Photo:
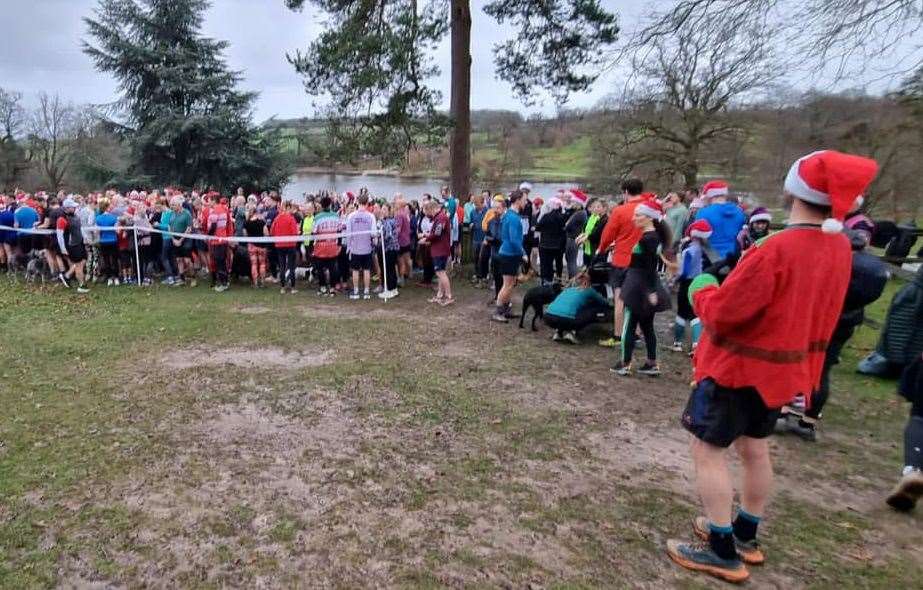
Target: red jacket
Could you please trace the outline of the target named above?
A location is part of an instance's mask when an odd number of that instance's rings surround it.
[[[710,377],[721,385],[730,388],[755,387],[769,408],[778,408],[790,402],[801,392],[807,399],[819,384],[826,348],[842,309],[851,272],[851,250],[847,238],[841,234],[827,234],[816,228],[789,228],[768,238],[761,244],[749,249],[722,285],[705,287],[693,294],[694,307],[705,329],[695,355],[695,381]]]
[[[293,215],[287,212],[282,212],[274,218],[270,231],[270,235],[274,237],[295,236],[299,236],[299,229],[298,224]],[[278,248],[291,248],[296,246],[298,242],[294,241],[284,241],[276,242],[275,246]]]
[[[631,261],[631,252],[640,239],[642,232],[640,228],[634,224],[633,217],[636,206],[643,200],[641,196],[636,196],[616,208],[609,214],[607,222],[601,234],[598,252],[605,252],[610,244],[615,244],[611,261],[613,267],[627,268]]]

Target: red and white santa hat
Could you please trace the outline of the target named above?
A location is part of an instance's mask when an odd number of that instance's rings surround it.
[[[844,218],[861,204],[862,194],[877,175],[878,165],[874,160],[833,150],[823,150],[812,153],[797,160],[792,166],[785,180],[784,190],[796,198],[817,205],[831,207],[831,216],[822,223],[822,230],[828,233],[836,233],[842,231]]]
[[[707,199],[728,195],[729,191],[728,183],[722,180],[714,180],[707,183],[703,186],[700,194]]]
[[[582,205],[586,205],[588,198],[586,194],[582,191],[576,188],[573,188],[565,192],[570,196],[571,201],[579,202]]]
[[[661,221],[664,215],[664,211],[662,205],[656,201],[656,196],[651,194],[644,194],[645,199],[637,204],[635,210],[635,214],[641,214],[657,221]]]
[[[704,219],[700,219],[689,225],[686,231],[687,237],[696,238],[707,239],[713,234],[713,229],[709,222]]]

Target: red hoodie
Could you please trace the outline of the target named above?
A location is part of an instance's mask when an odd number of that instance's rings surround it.
[[[298,224],[293,215],[287,211],[283,211],[274,218],[270,231],[270,235],[276,237],[299,236],[299,231]],[[297,245],[297,241],[281,241],[274,244],[278,248],[292,248]]]

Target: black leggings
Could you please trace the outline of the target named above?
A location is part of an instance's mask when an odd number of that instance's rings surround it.
[[[289,287],[294,288],[295,284],[295,271],[296,249],[293,247],[282,248],[277,246],[276,250],[278,258],[279,268],[279,279],[282,287],[285,287],[287,281]]]
[[[397,288],[397,259],[400,251],[386,251],[384,260],[382,260],[382,255],[380,251],[377,254],[380,266],[383,268],[384,280],[386,281],[382,284],[389,290],[393,290]]]
[[[503,286],[503,276],[498,256],[494,256],[491,260],[491,265],[493,278],[495,286],[495,295],[499,297],[499,293]]]
[[[852,329],[846,338],[832,339],[827,348],[821,376],[819,388],[813,393],[811,401],[811,407],[805,413],[806,416],[817,420],[821,417],[823,409],[829,398],[830,390],[830,372],[833,366],[839,362],[839,356],[848,339],[852,336]]]
[[[332,288],[338,283],[338,271],[337,273],[338,262],[337,258],[314,258],[314,267],[317,274],[319,287],[322,288],[328,287]],[[329,274],[329,282],[328,279],[328,272]]]
[[[635,334],[639,325],[643,334],[647,351],[647,358],[652,361],[656,361],[656,347],[657,343],[654,327],[654,320],[655,314],[649,313],[642,316],[626,307],[621,343],[622,351],[622,362],[627,365],[631,362],[634,349]]]
[[[100,274],[102,278],[109,279],[119,278],[119,261],[117,243],[101,243],[99,247],[100,251],[101,265],[101,269]]]
[[[576,332],[597,321],[597,312],[602,308],[595,305],[590,305],[577,312],[576,318],[568,318],[545,313],[544,321],[550,328],[561,331],[572,331]]]
[[[555,276],[559,277],[563,275],[564,257],[564,249],[560,248],[545,248],[539,247],[540,271],[541,281],[546,284],[554,281]]]
[[[491,248],[487,243],[482,243],[479,249],[479,255],[476,264],[476,274],[478,278],[485,279],[488,277],[491,255]]]

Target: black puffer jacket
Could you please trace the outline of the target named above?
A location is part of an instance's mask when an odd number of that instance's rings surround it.
[[[854,249],[851,274],[843,309],[832,339],[848,339],[856,327],[862,324],[864,320],[864,308],[880,298],[889,279],[889,275],[886,265],[875,256],[867,253],[862,249],[866,244],[859,236],[850,236]]]
[[[895,296],[891,303],[886,320],[876,351],[890,362],[904,366],[923,353],[923,266],[915,276],[913,281],[901,288]]]

